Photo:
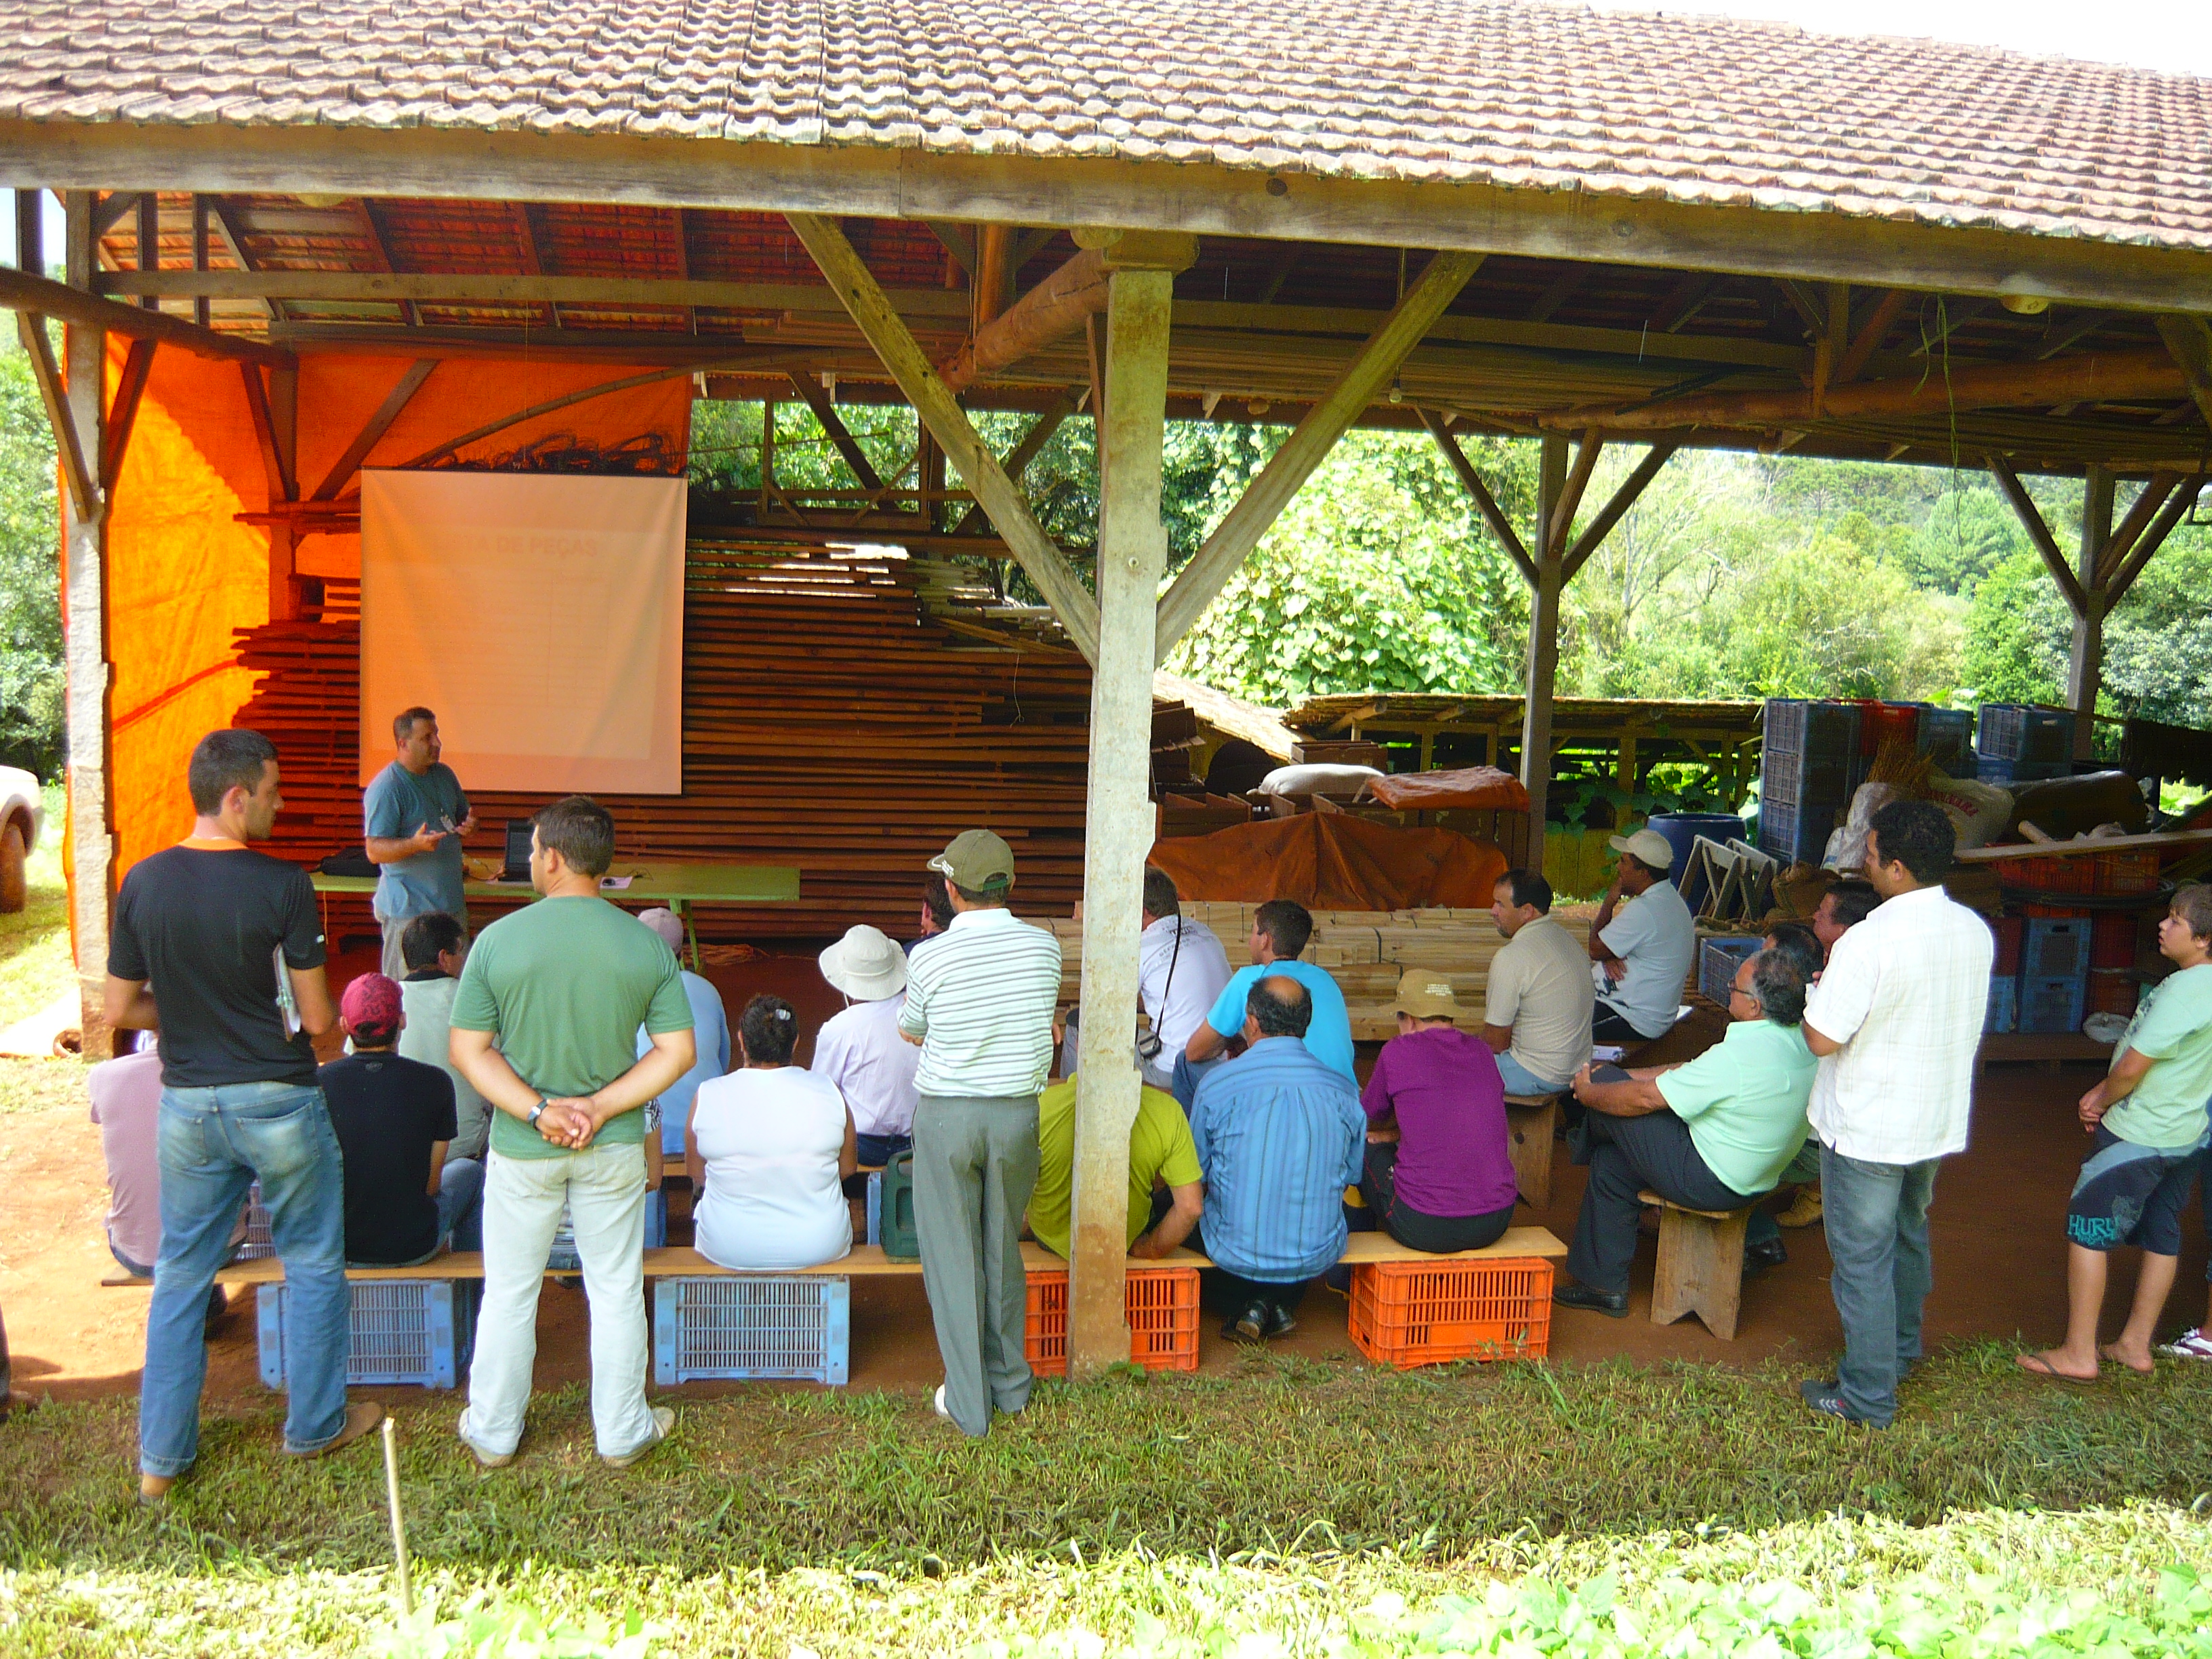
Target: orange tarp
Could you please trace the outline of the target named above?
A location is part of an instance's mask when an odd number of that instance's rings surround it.
[[[1382,804],[1396,810],[1461,810],[1528,811],[1531,801],[1525,787],[1517,778],[1494,767],[1483,767],[1387,775],[1370,781],[1365,792]]]
[[[1249,902],[1289,897],[1313,909],[1389,910],[1437,907],[1487,908],[1497,881],[1508,866],[1497,847],[1439,828],[1404,829],[1340,814],[1301,814],[1297,817],[1236,826],[1206,836],[1157,841],[1148,860],[1174,878],[1184,900]]]

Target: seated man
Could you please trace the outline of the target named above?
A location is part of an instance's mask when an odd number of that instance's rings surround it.
[[[1491,915],[1508,942],[1492,959],[1488,975],[1482,1040],[1495,1054],[1505,1094],[1526,1097],[1563,1091],[1591,1054],[1595,989],[1588,957],[1562,927],[1550,918],[1553,889],[1540,873],[1516,868],[1507,872],[1495,884]]]
[[[1882,902],[1879,891],[1864,879],[1847,879],[1838,883],[1824,894],[1811,921],[1810,926],[1824,953],[1832,951],[1837,940],[1853,927],[1866,920]]]
[[[872,926],[855,925],[817,957],[823,978],[845,999],[846,1006],[821,1026],[815,1039],[811,1071],[839,1089],[855,1123],[858,1164],[879,1169],[895,1154],[910,1149],[921,1050],[902,1036],[897,1026],[908,981],[908,957],[895,942]]]
[[[1401,975],[1395,1005],[1400,1034],[1384,1045],[1361,1100],[1371,1127],[1361,1188],[1364,1202],[1391,1236],[1411,1249],[1439,1254],[1480,1248],[1496,1243],[1510,1224],[1517,1193],[1498,1065],[1486,1042],[1455,1026],[1462,1013],[1448,977],[1417,968]],[[1588,988],[1578,955],[1575,971]]]
[[[398,1051],[401,1057],[436,1066],[446,1073],[454,1087],[456,1131],[447,1157],[483,1162],[488,1150],[491,1107],[450,1060],[450,1017],[466,953],[466,939],[458,918],[435,912],[410,918],[401,934],[400,948],[408,972],[400,985],[404,1019]]]
[[[448,1247],[471,1252],[482,1249],[483,1163],[447,1157],[456,1127],[452,1083],[441,1069],[403,1058],[395,1050],[405,1019],[398,984],[378,972],[351,981],[341,998],[340,1022],[353,1045],[353,1054],[319,1067],[318,1074],[343,1156],[346,1255],[349,1266],[399,1266],[427,1261]]]
[[[1243,1056],[1209,1073],[1199,1086],[1189,1121],[1205,1185],[1201,1249],[1218,1264],[1210,1289],[1231,1316],[1223,1336],[1254,1343],[1290,1333],[1308,1282],[1337,1263],[1347,1238],[1342,1191],[1362,1177],[1366,1120],[1354,1087],[1345,1073],[1318,1058],[1304,1042],[1313,1017],[1313,1001],[1304,982],[1279,973],[1259,979],[1248,995]]]
[[[902,945],[902,952],[909,956],[919,945],[945,932],[951,925],[954,912],[944,874],[933,871],[925,875],[922,884],[917,924],[919,931],[916,937]]]
[[[1806,988],[1794,966],[1781,954],[1763,950],[1740,966],[1730,996],[1731,1024],[1721,1043],[1686,1065],[1635,1071],[1600,1081],[1588,1066],[1576,1079],[1576,1092],[1588,1108],[1576,1161],[1588,1164],[1589,1174],[1566,1265],[1577,1282],[1555,1289],[1555,1302],[1623,1318],[1641,1208],[1638,1194],[1647,1188],[1684,1207],[1717,1211],[1739,1209],[1771,1190],[1808,1135],[1807,1108],[1817,1066],[1802,1033]],[[1772,1218],[1754,1211],[1746,1267],[1779,1245]]]
[[[656,907],[639,913],[637,920],[655,933],[677,957],[684,994],[693,1016],[696,1054],[691,1068],[659,1096],[661,1138],[653,1149],[672,1156],[684,1153],[684,1133],[700,1084],[729,1073],[732,1055],[731,1040],[725,1007],[719,990],[701,975],[681,967],[686,944],[684,921],[669,909]],[[653,1046],[649,1033],[641,1025],[635,1036],[637,1057],[642,1060]]]
[[[1674,851],[1664,836],[1647,828],[1627,836],[1611,836],[1609,844],[1619,855],[1616,878],[1604,896],[1589,936],[1588,955],[1599,965],[1592,1036],[1600,1043],[1630,1044],[1661,1036],[1673,1028],[1696,954],[1695,923],[1686,904],[1668,878]]]
[[[1258,906],[1248,944],[1251,964],[1231,975],[1206,1018],[1193,1031],[1175,1068],[1174,1089],[1177,1100],[1189,1109],[1209,1063],[1221,1060],[1246,1023],[1249,994],[1261,978],[1271,975],[1291,979],[1305,988],[1310,1008],[1310,1025],[1304,1030],[1305,1047],[1356,1087],[1353,1047],[1347,1009],[1340,989],[1326,970],[1298,960],[1312,933],[1311,914],[1294,901],[1277,899]]]
[[[2212,1097],[2212,887],[2191,882],[2177,887],[2158,933],[2160,951],[2178,970],[2148,989],[2114,1051],[2108,1074],[2079,1100],[2079,1121],[2095,1137],[2074,1188],[2067,1212],[2069,1316],[2066,1340],[2052,1349],[2018,1356],[2018,1364],[2033,1374],[2057,1380],[2094,1382],[2106,1360],[2148,1376],[2155,1368],[2150,1343],[2176,1275],[2184,1208],[2205,1156],[2208,1097]],[[2131,1245],[2142,1251],[2130,1315],[2116,1342],[2100,1347],[2097,1337],[2112,1249]],[[2199,1327],[2166,1351],[2187,1358],[2204,1340]]]
[[[1138,1114],[1131,1129],[1126,1243],[1130,1255],[1153,1260],[1164,1258],[1187,1239],[1202,1213],[1203,1186],[1188,1119],[1170,1094],[1148,1085],[1141,1088]],[[1066,1081],[1045,1088],[1039,1096],[1039,1174],[1027,1211],[1030,1231],[1042,1247],[1064,1259],[1070,1254],[1077,1083]]]
[[[1145,877],[1139,963],[1139,1009],[1150,1021],[1150,1031],[1139,1038],[1139,1062],[1145,1083],[1158,1089],[1171,1091],[1176,1060],[1206,1019],[1231,976],[1225,950],[1208,926],[1180,914],[1180,896],[1171,876],[1148,866]],[[1061,1077],[1075,1077],[1080,1058],[1079,1006],[1070,1010],[1064,1023],[1060,1052]]]
[[[118,1038],[143,1036],[144,1046],[92,1066],[87,1079],[93,1121],[100,1127],[110,1196],[105,1231],[112,1256],[125,1270],[138,1279],[152,1279],[162,1237],[158,1142],[162,1066],[151,1033],[122,1032]],[[217,1285],[212,1291],[207,1316],[210,1327],[221,1317],[227,1306],[225,1287]],[[231,1240],[234,1245],[245,1238],[244,1212]]]

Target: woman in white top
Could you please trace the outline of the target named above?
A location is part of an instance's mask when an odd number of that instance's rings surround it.
[[[836,1085],[790,1063],[798,1024],[788,1003],[763,994],[748,1002],[739,1021],[742,1068],[700,1085],[686,1137],[687,1165],[696,1194],[695,1246],[716,1265],[736,1269],[774,1271],[815,1267],[846,1256],[853,1244],[850,1212],[840,1183],[857,1168],[854,1125]]]

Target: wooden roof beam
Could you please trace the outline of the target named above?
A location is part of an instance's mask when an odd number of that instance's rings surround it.
[[[1603,446],[1603,435],[1596,428],[1586,429],[1577,446],[1576,457],[1547,522],[1538,525],[1544,560],[1563,559],[1569,533]]]
[[[398,274],[396,266],[392,259],[380,210],[368,198],[360,198],[353,203],[360,231],[377,270],[386,274]],[[420,325],[422,317],[414,301],[403,299],[398,303],[403,321],[410,327]]]
[[[1096,248],[1080,251],[998,316],[977,327],[969,339],[938,368],[947,388],[957,393],[1084,326],[1087,319],[1103,311],[1109,294],[1108,270],[1104,252]]]
[[[1316,402],[1160,599],[1157,624],[1158,657],[1162,660],[1206,608],[1345,430],[1362,414],[1480,266],[1484,255],[1467,252],[1437,252],[1328,392]]]
[[[787,377],[864,489],[881,490],[884,482],[837,413],[826,388],[813,375],[796,371]]]
[[[0,266],[0,307],[54,317],[65,322],[170,344],[198,356],[287,368],[297,364],[294,354],[283,349],[222,334],[179,317],[120,304],[51,279]]]
[[[1584,264],[1571,264],[1547,286],[1523,316],[1529,323],[1544,323],[1583,286],[1597,267]]]
[[[2106,612],[2116,607],[2153,556],[2160,549],[2173,529],[2191,509],[2201,491],[2211,482],[2202,475],[2180,480],[2158,514],[2106,586]]]
[[[257,272],[257,264],[249,252],[234,205],[219,195],[204,196],[210,226],[241,276]],[[262,307],[270,320],[282,320],[286,314],[281,301],[272,296],[261,298]],[[214,274],[195,272],[195,276]],[[210,299],[220,296],[210,291]]]
[[[1996,455],[1985,457],[1986,465],[2009,501],[2075,618],[2087,615],[2088,599],[2056,541],[2045,518],[2010,466]]]
[[[2159,316],[2155,322],[2167,351],[2180,371],[2190,393],[2208,426],[2212,426],[2212,328],[2203,317],[2174,314]]]
[[[818,214],[794,212],[786,216],[793,230],[919,416],[923,427],[940,445],[1087,661],[1096,663],[1098,639],[1097,605],[999,464],[836,222]]]
[[[160,229],[158,194],[149,191],[139,194],[135,204],[135,262],[137,270],[142,272],[158,272],[160,266]],[[143,308],[159,309],[159,300],[149,296],[140,301]]]
[[[1443,419],[1425,407],[1418,411],[1422,422],[1475,504],[1479,513],[1526,582],[1533,589],[1539,586],[1540,576],[1536,565],[1487,485],[1468,459]]]
[[[131,341],[108,410],[100,483],[103,494],[111,499],[121,472],[133,428],[157,349],[157,342],[143,338]]]
[[[1910,291],[1893,288],[1883,293],[1835,362],[1829,383],[1832,387],[1856,380],[1913,297]]]
[[[1604,507],[1564,556],[1563,583],[1571,581],[1648,487],[1677,448],[1673,443],[1654,445],[1630,475],[1615,490]]]
[[[96,522],[103,507],[99,483],[93,477],[79,441],[77,426],[68,403],[67,389],[40,316],[20,309],[16,319],[19,338],[27,353],[57,445],[61,470],[76,517],[82,523]]]
[[[401,414],[437,366],[438,359],[427,357],[412,363],[330,470],[310,499],[316,501],[334,501],[343,485],[353,477],[369,453]]]
[[[2135,548],[2145,528],[2180,483],[2179,473],[2154,473],[2143,485],[2122,522],[2112,531],[2096,559],[2093,585],[2100,589],[2108,586]]]

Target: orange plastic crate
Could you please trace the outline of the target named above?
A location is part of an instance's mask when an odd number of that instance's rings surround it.
[[[2155,891],[2160,884],[2160,857],[2155,848],[2123,850],[2097,854],[2086,861],[2094,863],[2094,891],[2101,894],[2121,895]]]
[[[1149,1370],[1196,1370],[1199,1360],[1200,1286],[1198,1269],[1188,1266],[1127,1269],[1125,1311],[1131,1331],[1131,1360]],[[1025,1357],[1033,1372],[1041,1376],[1063,1376],[1066,1372],[1068,1273],[1062,1269],[1032,1273],[1028,1275],[1024,1341]]]
[[[1365,1263],[1352,1268],[1349,1334],[1362,1353],[1376,1363],[1403,1369],[1467,1359],[1534,1358],[1547,1354],[1554,1271],[1551,1261],[1540,1258]]]
[[[2006,885],[2051,892],[2092,893],[2098,890],[2098,866],[2101,857],[2083,856],[2026,858],[2009,860],[2002,878]]]

